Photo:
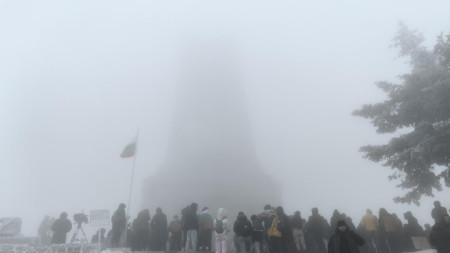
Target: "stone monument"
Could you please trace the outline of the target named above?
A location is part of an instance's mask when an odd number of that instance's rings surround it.
[[[143,196],[143,207],[154,211],[159,206],[169,215],[180,214],[182,208],[193,202],[198,203],[200,209],[206,205],[215,218],[217,208],[222,207],[228,209],[230,221],[233,223],[238,211],[243,211],[249,216],[261,212],[265,204],[279,205],[281,201],[281,187],[260,165],[256,155],[251,127],[246,108],[245,92],[238,65],[239,57],[233,49],[222,45],[204,45],[190,50],[182,58],[180,81],[176,109],[172,124],[166,162],[155,175],[145,180]]]

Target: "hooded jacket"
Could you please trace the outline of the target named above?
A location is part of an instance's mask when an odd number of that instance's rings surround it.
[[[328,246],[328,253],[360,253],[358,246],[362,246],[365,242],[363,238],[354,232],[350,230],[348,230],[348,226],[342,221],[337,222],[337,227],[333,236],[329,239]],[[343,225],[347,226],[347,231],[340,231],[338,228],[339,225]]]
[[[222,221],[223,225],[223,229],[224,229],[222,233],[217,233],[217,231],[215,231],[216,238],[219,237],[225,237],[226,238],[228,234],[229,230],[228,220],[227,217],[227,213],[226,209],[222,208],[219,208],[217,215],[217,217],[214,221],[214,226],[216,227],[217,222],[220,220]]]
[[[251,222],[249,221],[244,213],[240,213],[237,218],[236,222],[234,224],[234,231],[237,236],[247,237],[252,235],[253,230]]]
[[[194,230],[198,230],[198,218],[196,212],[196,210],[197,206],[192,204],[191,205],[186,211],[185,219],[184,220],[183,227],[185,231]]]
[[[199,229],[200,230],[213,230],[214,228],[213,220],[210,214],[209,209],[205,209],[207,210],[202,211],[198,217]]]

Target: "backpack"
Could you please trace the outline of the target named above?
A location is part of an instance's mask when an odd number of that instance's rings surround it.
[[[248,236],[252,235],[253,230],[250,222],[248,221],[249,222],[245,222],[242,226],[242,235],[244,236]]]
[[[262,224],[262,220],[258,215],[257,217],[254,221],[253,219],[253,230],[256,231],[264,231],[263,222]]]
[[[224,231],[224,227],[223,220],[224,218],[220,219],[221,220],[217,219],[216,218],[215,227],[215,232],[218,234],[222,234]]]
[[[281,233],[278,228],[279,219],[277,215],[274,213],[272,213],[269,217],[269,219],[273,217],[272,222],[267,232],[269,236],[277,237],[281,237]]]

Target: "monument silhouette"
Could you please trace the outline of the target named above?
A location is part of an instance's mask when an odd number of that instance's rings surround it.
[[[240,57],[233,48],[222,44],[206,44],[189,47],[182,56],[179,88],[175,114],[172,123],[166,161],[156,174],[144,182],[143,207],[152,210],[159,206],[169,215],[180,214],[181,210],[192,202],[198,203],[200,209],[207,205],[214,217],[219,206],[228,209],[230,221],[234,221],[238,211],[244,211],[248,216],[262,211],[265,204],[279,205],[281,201],[281,186],[261,168],[256,155],[252,133],[246,108],[245,93],[238,65]]]

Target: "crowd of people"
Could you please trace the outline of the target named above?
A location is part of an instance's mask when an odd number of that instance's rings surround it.
[[[263,211],[257,214],[253,214],[249,217],[243,212],[239,212],[234,222],[230,221],[225,208],[220,208],[214,218],[207,207],[203,207],[198,214],[198,204],[192,203],[181,210],[181,218],[176,214],[170,222],[159,206],[152,218],[149,210],[145,209],[139,212],[136,218],[130,222],[125,213],[125,205],[121,203],[112,216],[112,228],[105,237],[106,230],[99,231],[92,239],[93,244],[99,242],[112,248],[123,247],[130,247],[132,251],[184,251],[188,252],[199,251],[222,253],[234,251],[241,253],[387,253],[416,252],[415,237],[424,239],[441,253],[450,253],[450,219],[446,208],[441,206],[440,201],[435,201],[431,214],[435,222],[433,226],[426,224],[424,229],[410,211],[402,214],[407,223],[403,224],[396,214],[390,213],[384,208],[379,209],[378,216],[368,209],[356,226],[351,218],[335,209],[329,221],[322,216],[317,208],[312,208],[311,214],[306,221],[298,210],[291,215],[286,214],[281,206],[275,208],[270,205],[265,205]],[[71,230],[71,224],[66,213],[62,213],[60,218],[54,222],[52,227],[53,233],[52,243],[65,243],[65,234]],[[214,249],[212,243],[214,234],[215,240]],[[233,249],[228,246],[233,245]]]

